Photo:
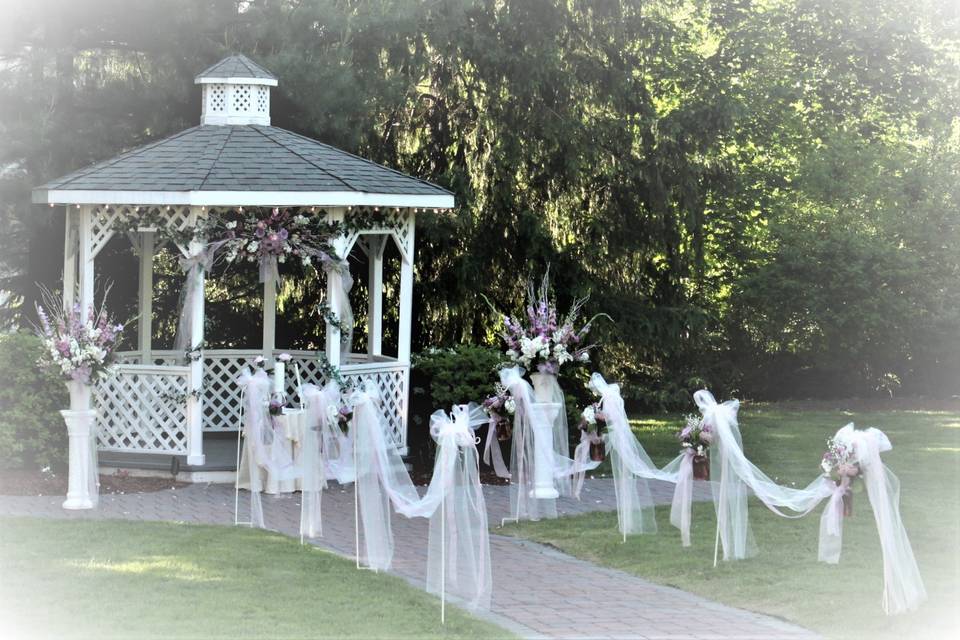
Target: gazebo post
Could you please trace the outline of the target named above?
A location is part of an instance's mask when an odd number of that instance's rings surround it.
[[[141,356],[141,364],[152,364],[152,310],[153,288],[153,259],[155,248],[155,237],[153,231],[142,231],[140,237],[139,275],[138,326],[138,346]]]
[[[262,354],[265,359],[271,361],[276,345],[276,299],[277,293],[276,282],[273,278],[269,277],[263,282],[262,335]]]
[[[69,205],[65,205],[64,267],[63,272],[63,303],[65,311],[69,311],[75,303],[77,270],[77,233],[74,216]]]
[[[94,307],[94,272],[95,266],[93,250],[92,223],[93,224],[91,207],[85,206],[77,211],[79,219],[78,228],[78,263],[79,301],[81,312],[84,316]]]
[[[336,367],[341,366],[341,335],[339,327],[325,323],[325,355],[330,364]],[[338,313],[343,292],[342,279],[340,273],[335,269],[327,269],[326,274],[326,286],[327,300],[330,308],[334,313]],[[346,260],[346,236],[340,235],[331,239],[331,245],[339,258]],[[333,222],[343,222],[345,215],[345,208],[340,207],[328,209],[328,221]]]
[[[413,267],[415,240],[415,217],[412,211],[408,210],[406,223],[408,228],[407,245],[406,250],[402,252],[400,280],[399,320],[398,339],[398,359],[400,363],[410,365],[412,318],[413,283]]]
[[[371,360],[382,354],[383,277],[383,256],[388,236],[382,235],[368,235],[367,239],[368,253],[368,290],[369,294],[367,350]]]
[[[190,329],[190,343],[187,348],[192,351],[195,347],[200,346],[199,357],[190,356],[190,390],[187,402],[188,437],[187,465],[202,466],[205,462],[203,451],[203,386],[204,360],[203,356],[205,305],[205,273],[204,268],[190,271],[197,279],[196,285],[199,293],[191,306]],[[199,240],[192,240],[188,248],[190,255],[198,255],[204,250],[204,243]],[[201,217],[206,215],[204,210],[192,206],[190,214],[190,224],[195,226]]]

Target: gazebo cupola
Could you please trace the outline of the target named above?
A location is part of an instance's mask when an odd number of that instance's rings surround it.
[[[196,76],[195,83],[202,85],[202,104],[201,125],[270,125],[270,88],[277,86],[278,82],[275,76],[241,54],[234,54],[215,64]]]
[[[195,469],[204,466],[203,434],[236,430],[239,393],[235,380],[239,370],[261,355],[271,362],[281,350],[291,354],[305,382],[323,383],[325,374],[320,355],[347,377],[377,383],[391,441],[402,451],[406,448],[412,308],[415,215],[453,207],[454,197],[445,189],[270,124],[270,92],[279,82],[270,72],[243,55],[234,54],[209,67],[194,79],[203,88],[201,124],[48,182],[33,190],[33,202],[65,206],[64,303],[93,306],[97,254],[116,234],[130,238],[140,259],[138,348],[124,354],[117,374],[97,383],[94,394],[101,451],[181,455]],[[366,274],[348,274],[368,279],[366,352],[354,353],[344,324],[318,318],[317,337],[323,351],[297,351],[277,347],[275,332],[277,281],[271,276],[263,281],[262,340],[239,349],[204,348],[204,299],[189,307],[189,345],[202,346],[189,352],[153,348],[153,255],[162,242],[173,243],[188,260],[212,238],[183,242],[184,232],[209,229],[240,212],[268,215],[275,207],[297,219],[309,218],[341,223],[341,233],[328,240],[342,266],[356,246],[366,255]],[[397,354],[384,354],[382,346],[384,251],[388,243],[395,243],[399,260]],[[315,272],[325,280],[328,309],[349,311],[347,266]],[[205,271],[190,271],[190,286],[203,291]],[[285,265],[279,264],[279,279],[285,278]],[[297,391],[291,378],[288,393]]]

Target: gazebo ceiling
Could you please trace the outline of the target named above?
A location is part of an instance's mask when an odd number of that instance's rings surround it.
[[[211,67],[195,78],[204,88],[204,119],[205,123],[48,182],[33,191],[33,202],[57,204],[113,204],[233,206],[359,206],[453,208],[454,196],[445,189],[298,134],[262,123],[269,122],[269,87],[276,83],[271,74],[242,55],[231,56]]]

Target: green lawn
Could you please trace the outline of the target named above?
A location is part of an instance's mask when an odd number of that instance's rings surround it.
[[[457,609],[448,607],[446,628],[440,626],[439,600],[392,576],[357,570],[352,562],[277,534],[250,529],[161,523],[53,521],[29,519],[0,519],[0,638],[204,638],[408,638],[438,637],[449,638],[502,637],[510,635]]]
[[[757,557],[712,568],[715,519],[711,504],[696,504],[693,513],[692,548],[681,548],[678,531],[669,525],[669,507],[657,507],[658,535],[633,537],[621,545],[614,513],[581,516],[508,527],[506,532],[550,544],[572,555],[737,606],[786,618],[835,638],[926,638],[957,637],[960,632],[960,487],[960,413],[912,411],[853,413],[834,411],[786,411],[769,405],[741,409],[741,425],[746,455],[771,476],[782,482],[804,485],[816,476],[825,440],[847,422],[878,427],[889,436],[895,448],[883,457],[902,482],[901,510],[930,598],[917,613],[889,618],[881,610],[882,566],[878,536],[865,493],[854,495],[854,516],[845,522],[843,553],[840,564],[832,566],[816,562],[820,510],[801,520],[785,520],[774,515],[753,499],[749,518],[761,553]],[[659,465],[677,454],[673,433],[682,418],[676,417],[639,418],[633,421],[638,437]]]

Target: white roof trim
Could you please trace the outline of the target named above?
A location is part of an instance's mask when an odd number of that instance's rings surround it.
[[[246,77],[203,76],[195,79],[195,84],[239,84],[256,85],[277,86],[279,80],[271,78]]]
[[[449,209],[455,206],[454,196],[449,194],[423,195],[328,191],[314,192],[298,191],[140,191],[39,189],[33,191],[32,199],[34,203],[49,204],[118,204],[151,205],[238,206],[364,206]]]

